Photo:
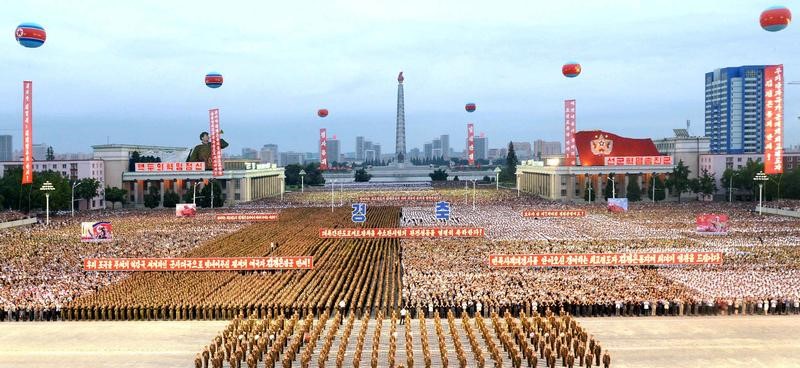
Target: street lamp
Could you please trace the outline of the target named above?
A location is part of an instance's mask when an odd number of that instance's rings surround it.
[[[591,203],[592,203],[592,183],[591,178],[587,173],[586,178],[586,184],[588,191],[588,202]]]
[[[653,173],[652,177],[653,181],[652,186],[652,201],[654,204],[655,200],[655,189],[656,177],[656,173]]]
[[[211,194],[210,196],[211,198],[211,202],[210,206],[212,210],[214,207],[214,180],[213,178],[209,180],[211,186],[210,190]]]
[[[476,183],[477,179],[473,179],[472,181],[473,185],[473,211],[477,210],[476,209]]]
[[[733,175],[733,171],[730,171],[729,180],[729,203],[732,202],[732,189]]]
[[[50,192],[54,190],[56,190],[55,189],[52,184],[48,181],[46,181],[42,186],[39,191],[44,191],[46,195],[46,225],[49,225],[49,200]]]
[[[301,178],[301,193],[305,192],[304,191],[304,177],[307,173],[306,174],[305,170],[301,169],[301,170],[299,173],[299,174]]]
[[[517,197],[521,196],[520,195],[521,179],[521,175],[523,175],[519,172],[516,172],[515,175],[516,175]]]
[[[616,198],[615,185],[615,178],[612,176],[614,175],[610,175],[609,174],[608,179],[612,181],[612,198]]]
[[[71,217],[74,217],[74,201],[75,203],[74,195],[74,191],[76,187],[80,185],[81,182],[80,181],[76,181],[72,186],[71,205]]]
[[[331,212],[335,211],[334,210],[334,192],[336,180],[334,179],[331,184]]]
[[[763,183],[768,180],[769,180],[768,176],[762,171],[762,172],[757,173],[754,179],[754,181],[758,181],[759,183],[759,215],[763,214],[762,213],[762,209],[763,203],[762,205]]]
[[[201,184],[201,182],[197,182],[193,184],[193,204],[197,205],[196,204],[196,187]]]
[[[495,180],[496,184],[496,190],[499,190],[499,174],[502,170],[498,167],[494,167],[496,168],[493,170],[496,176]]]

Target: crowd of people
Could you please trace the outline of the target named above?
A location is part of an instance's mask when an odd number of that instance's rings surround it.
[[[49,226],[40,224],[0,230],[0,320],[45,320],[59,318],[63,307],[80,296],[94,293],[105,286],[126,279],[131,273],[111,273],[83,272],[82,259],[89,257],[172,257],[180,255],[210,239],[239,230],[242,225],[233,223],[221,224],[209,223],[210,215],[201,216],[194,219],[176,218],[173,211],[148,212],[140,211],[116,211],[112,213],[94,213],[70,217],[53,217]],[[81,242],[81,221],[111,221],[113,228],[113,240],[106,242]]]

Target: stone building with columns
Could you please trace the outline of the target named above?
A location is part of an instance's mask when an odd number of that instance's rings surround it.
[[[554,157],[541,161],[527,160],[517,166],[517,187],[521,191],[552,200],[573,201],[577,202],[584,201],[586,192],[591,187],[595,192],[596,200],[603,201],[603,194],[609,178],[613,178],[612,184],[617,198],[625,197],[629,180],[639,180],[643,200],[652,196],[646,189],[652,188],[653,177],[659,176],[663,183],[667,174],[672,173],[675,163],[670,156],[661,156],[650,139],[631,139],[600,131],[576,132],[576,145],[578,153],[577,165],[573,166],[565,165],[564,157]]]
[[[195,190],[199,193],[203,186],[212,184],[212,171],[151,171],[139,172],[129,170],[131,154],[135,151],[144,156],[158,157],[164,162],[185,162],[189,149],[182,147],[172,147],[111,144],[93,146],[95,159],[103,160],[105,164],[105,182],[108,186],[121,188],[128,191],[128,203],[139,208],[144,205],[144,196],[151,185],[157,185],[163,200],[164,192],[173,191],[182,196]],[[270,163],[260,163],[256,160],[229,160],[224,162],[223,176],[213,178],[213,185],[219,185],[222,190],[224,204],[228,205],[281,195],[285,189],[285,181],[284,169]]]

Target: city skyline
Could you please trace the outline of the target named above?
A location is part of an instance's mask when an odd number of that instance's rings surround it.
[[[666,137],[689,118],[693,135],[702,135],[704,116],[703,77],[709,70],[740,65],[785,64],[787,80],[798,80],[798,40],[796,26],[776,33],[762,31],[757,19],[765,4],[751,0],[732,8],[719,1],[677,6],[670,2],[623,1],[609,5],[579,2],[567,13],[557,4],[506,3],[502,5],[474,2],[408,3],[415,11],[400,12],[380,5],[347,1],[313,6],[282,4],[271,12],[243,12],[231,5],[215,7],[219,15],[211,24],[204,19],[205,8],[194,2],[146,3],[142,6],[112,5],[100,2],[65,5],[57,2],[10,4],[0,17],[10,30],[22,21],[37,21],[48,30],[48,43],[36,50],[22,49],[9,35],[0,44],[0,50],[7,56],[6,73],[0,74],[0,118],[2,134],[11,134],[15,143],[21,142],[21,80],[34,80],[34,141],[47,142],[60,152],[85,152],[89,145],[109,142],[193,147],[197,132],[208,129],[207,109],[218,106],[231,153],[269,141],[293,151],[313,151],[315,131],[324,126],[347,142],[362,132],[391,151],[396,117],[396,72],[404,70],[406,147],[418,147],[439,130],[450,132],[452,143],[464,140],[463,125],[470,121],[497,142],[519,141],[521,137],[561,141],[563,99],[578,99],[577,130],[603,129],[634,137]],[[787,86],[786,146],[798,144],[800,108],[792,97],[800,86]],[[203,86],[202,77],[211,70],[222,72],[226,83],[215,91]],[[578,78],[564,79],[559,69],[568,59],[580,62],[584,70]],[[462,109],[465,102],[477,102],[477,112],[468,114]],[[323,106],[331,111],[326,119],[317,118],[313,113]],[[326,62],[317,62],[322,49]],[[452,12],[466,6],[471,12]],[[283,15],[303,13],[303,18]]]

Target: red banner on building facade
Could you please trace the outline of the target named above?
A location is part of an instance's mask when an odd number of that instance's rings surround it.
[[[468,153],[468,165],[472,166],[475,162],[474,157],[475,150],[474,143],[474,127],[472,123],[468,123],[467,126],[468,134],[467,139]]]
[[[575,166],[577,163],[576,156],[577,158],[577,151],[575,143],[576,123],[576,100],[565,100],[565,166]]]
[[[567,218],[576,217],[586,217],[586,210],[526,210],[521,213],[523,217],[563,217]]]
[[[217,177],[223,175],[223,165],[221,153],[220,138],[220,130],[219,109],[209,109],[210,125],[210,137],[212,161],[212,176]]]
[[[240,221],[244,222],[253,221],[278,221],[279,213],[248,213],[242,214],[228,213],[226,214],[216,214],[215,217],[216,221],[227,222],[236,222]]]
[[[764,162],[764,172],[767,174],[778,174],[783,173],[783,116],[784,112],[783,107],[783,85],[784,81],[783,74],[783,65],[766,66],[764,70]]]
[[[195,258],[93,258],[83,259],[83,271],[228,271],[251,270],[281,270],[304,269],[313,269],[313,256],[286,256],[284,257],[243,257]]]
[[[651,139],[639,139],[627,138],[599,130],[593,131],[582,131],[575,133],[575,142],[580,161],[582,166],[604,166],[606,157],[632,157],[661,156]]]
[[[650,265],[687,265],[710,264],[722,264],[723,256],[722,252],[662,252],[658,253],[615,253],[581,254],[570,253],[558,254],[499,255],[490,255],[488,260],[490,267],[570,267],[593,266],[627,266]]]
[[[135,172],[178,172],[195,171],[200,172],[205,171],[205,162],[162,162],[158,163],[135,163]]]
[[[32,128],[32,81],[24,81],[23,84],[23,170],[21,184],[33,184],[33,175]]]
[[[423,228],[415,227],[417,228],[319,228],[319,238],[363,238],[367,239],[378,238],[436,238],[459,237],[485,237],[485,231],[483,228],[463,227]]]
[[[673,165],[673,160],[671,156],[620,156],[618,157],[605,157],[604,160],[605,166],[643,166],[641,165],[650,166],[669,166]]]
[[[327,136],[325,127],[320,129],[319,139],[320,161],[320,170],[327,170],[328,165],[327,148]]]

